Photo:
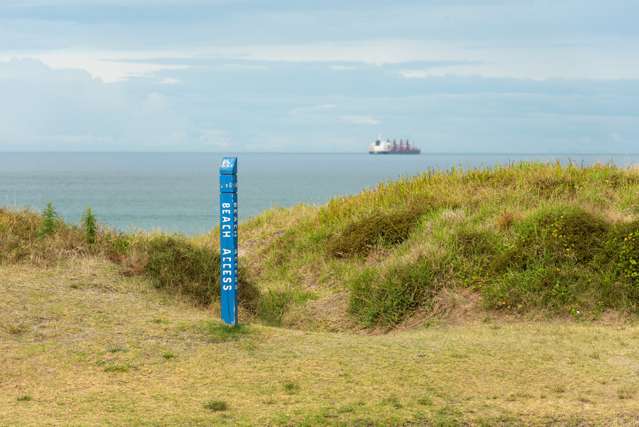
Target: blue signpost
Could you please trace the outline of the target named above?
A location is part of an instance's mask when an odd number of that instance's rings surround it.
[[[237,187],[237,157],[224,157],[220,166],[220,275],[220,296],[221,318],[228,325],[237,325],[237,314],[238,302],[237,298],[238,284],[238,210]]]

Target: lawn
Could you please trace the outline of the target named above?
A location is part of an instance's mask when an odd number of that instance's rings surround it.
[[[271,327],[253,323],[232,331],[221,325],[214,313],[154,288],[146,277],[124,277],[113,263],[90,257],[78,257],[47,267],[18,264],[0,265],[0,291],[3,297],[0,313],[0,425],[458,425],[466,423],[473,425],[599,425],[604,424],[637,425],[639,418],[639,327],[631,322],[604,317],[597,321],[513,321],[488,315],[458,322],[427,322],[419,327],[382,334],[355,332],[317,332]]]

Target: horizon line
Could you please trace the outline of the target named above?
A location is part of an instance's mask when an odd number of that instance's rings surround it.
[[[302,155],[300,154],[321,155],[364,155],[369,156],[370,154],[366,152],[354,151],[343,152],[333,151],[320,152],[320,151],[210,151],[161,151],[139,150],[106,150],[102,151],[90,150],[0,150],[0,154],[107,154],[203,154],[226,155],[259,154]],[[570,152],[566,151],[556,152],[510,152],[488,151],[467,152],[457,151],[443,151],[439,152],[423,152],[419,154],[411,154],[406,156],[417,157],[431,155],[529,155],[548,156],[559,155],[564,156],[571,155],[586,156],[599,155],[632,156],[639,155],[639,152]],[[375,155],[372,157],[398,157],[403,155]]]

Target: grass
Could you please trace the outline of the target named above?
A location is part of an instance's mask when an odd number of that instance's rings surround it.
[[[209,343],[221,343],[238,340],[251,334],[254,333],[250,327],[242,324],[240,324],[233,326],[229,326],[216,321],[208,320],[194,325],[194,329],[202,334]]]
[[[637,171],[602,165],[583,168],[571,165],[524,163],[491,169],[431,171],[413,178],[383,184],[354,196],[337,198],[320,207],[299,206],[292,209],[269,211],[241,225],[240,287],[241,319],[259,320],[266,324],[318,330],[351,330],[363,327],[387,329],[456,311],[444,306],[449,295],[472,292],[480,309],[516,315],[598,318],[611,309],[633,317],[639,310],[639,178]],[[158,289],[187,298],[203,307],[216,302],[219,288],[217,241],[209,235],[190,238],[178,235],[119,233],[97,226],[93,212],[88,211],[81,227],[63,223],[50,203],[42,214],[0,210],[0,263],[30,262],[36,265],[51,265],[74,256],[104,256],[119,265],[123,274],[148,277]]]
[[[228,405],[224,401],[216,400],[210,400],[205,403],[204,407],[209,410],[213,412],[225,411],[228,409]]]
[[[639,347],[639,172],[607,166],[581,167],[525,163],[492,169],[431,171],[417,177],[384,184],[355,196],[337,198],[322,207],[304,206],[269,211],[240,225],[240,327],[228,327],[217,320],[218,273],[215,235],[190,237],[152,233],[120,233],[101,227],[89,211],[82,225],[64,224],[50,204],[42,214],[0,210],[0,292],[4,298],[0,319],[0,418],[7,425],[73,424],[78,425],[566,425],[637,424]]]
[[[148,277],[156,287],[189,299],[196,304],[208,305],[219,296],[219,253],[212,249],[212,244],[200,244],[181,235],[147,234],[125,234],[106,229],[98,229],[94,215],[89,208],[85,214],[82,227],[66,224],[58,217],[52,205],[48,204],[42,216],[26,211],[12,211],[0,209],[0,263],[11,264],[18,262],[28,262],[35,265],[48,266],[76,256],[97,256],[107,258],[119,265],[124,275],[142,275]],[[254,314],[259,298],[259,291],[246,277],[241,267],[240,272],[240,289],[238,297],[244,309]]]
[[[339,234],[327,242],[328,253],[334,257],[341,258],[367,255],[378,246],[389,246],[398,245],[407,240],[422,215],[422,210],[413,209],[405,211],[386,213],[375,213],[351,223]]]
[[[381,278],[377,269],[371,268],[366,270],[351,283],[350,308],[351,312],[367,325],[372,326],[377,324],[388,325],[394,325],[400,322],[406,314],[433,300],[436,290],[433,281],[433,274],[432,269],[427,260],[423,259],[406,266],[397,266],[384,273]]]
[[[383,184],[354,196],[337,198],[320,207],[299,207],[286,211],[276,210],[242,224],[240,236],[243,244],[250,247],[245,256],[249,279],[266,292],[296,291],[310,294],[306,302],[287,305],[294,297],[283,295],[275,324],[314,329],[353,330],[353,319],[361,326],[390,328],[456,311],[443,306],[446,295],[473,292],[480,310],[501,312],[505,315],[598,318],[610,309],[634,317],[639,309],[639,173],[605,164],[582,168],[573,165],[523,163],[491,169],[432,171],[416,177]],[[335,295],[345,295],[349,303],[333,310]],[[305,319],[288,313],[309,312]]]
[[[210,312],[153,287],[147,277],[125,277],[109,262],[92,257],[75,259],[48,268],[23,265],[0,266],[0,290],[3,296],[2,324],[21,322],[26,332],[15,336],[0,328],[0,419],[7,425],[73,424],[77,425],[370,425],[432,424],[517,425],[571,425],[632,424],[639,410],[638,391],[639,327],[628,322],[516,321],[470,321],[460,325],[444,324],[381,335],[300,331],[252,324],[237,334],[212,319]],[[70,290],[69,281],[93,282],[94,286]],[[209,401],[223,401],[227,409],[218,411],[206,407]],[[179,356],[167,362],[163,355],[168,349]],[[126,366],[130,369],[110,371],[107,366]],[[18,401],[19,396],[30,396],[32,401]],[[109,351],[117,347],[128,351]]]

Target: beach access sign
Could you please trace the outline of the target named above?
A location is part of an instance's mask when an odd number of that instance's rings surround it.
[[[227,325],[237,325],[238,301],[237,297],[238,287],[238,205],[237,182],[237,157],[224,157],[219,168],[220,178],[220,284],[220,298],[221,318]]]

